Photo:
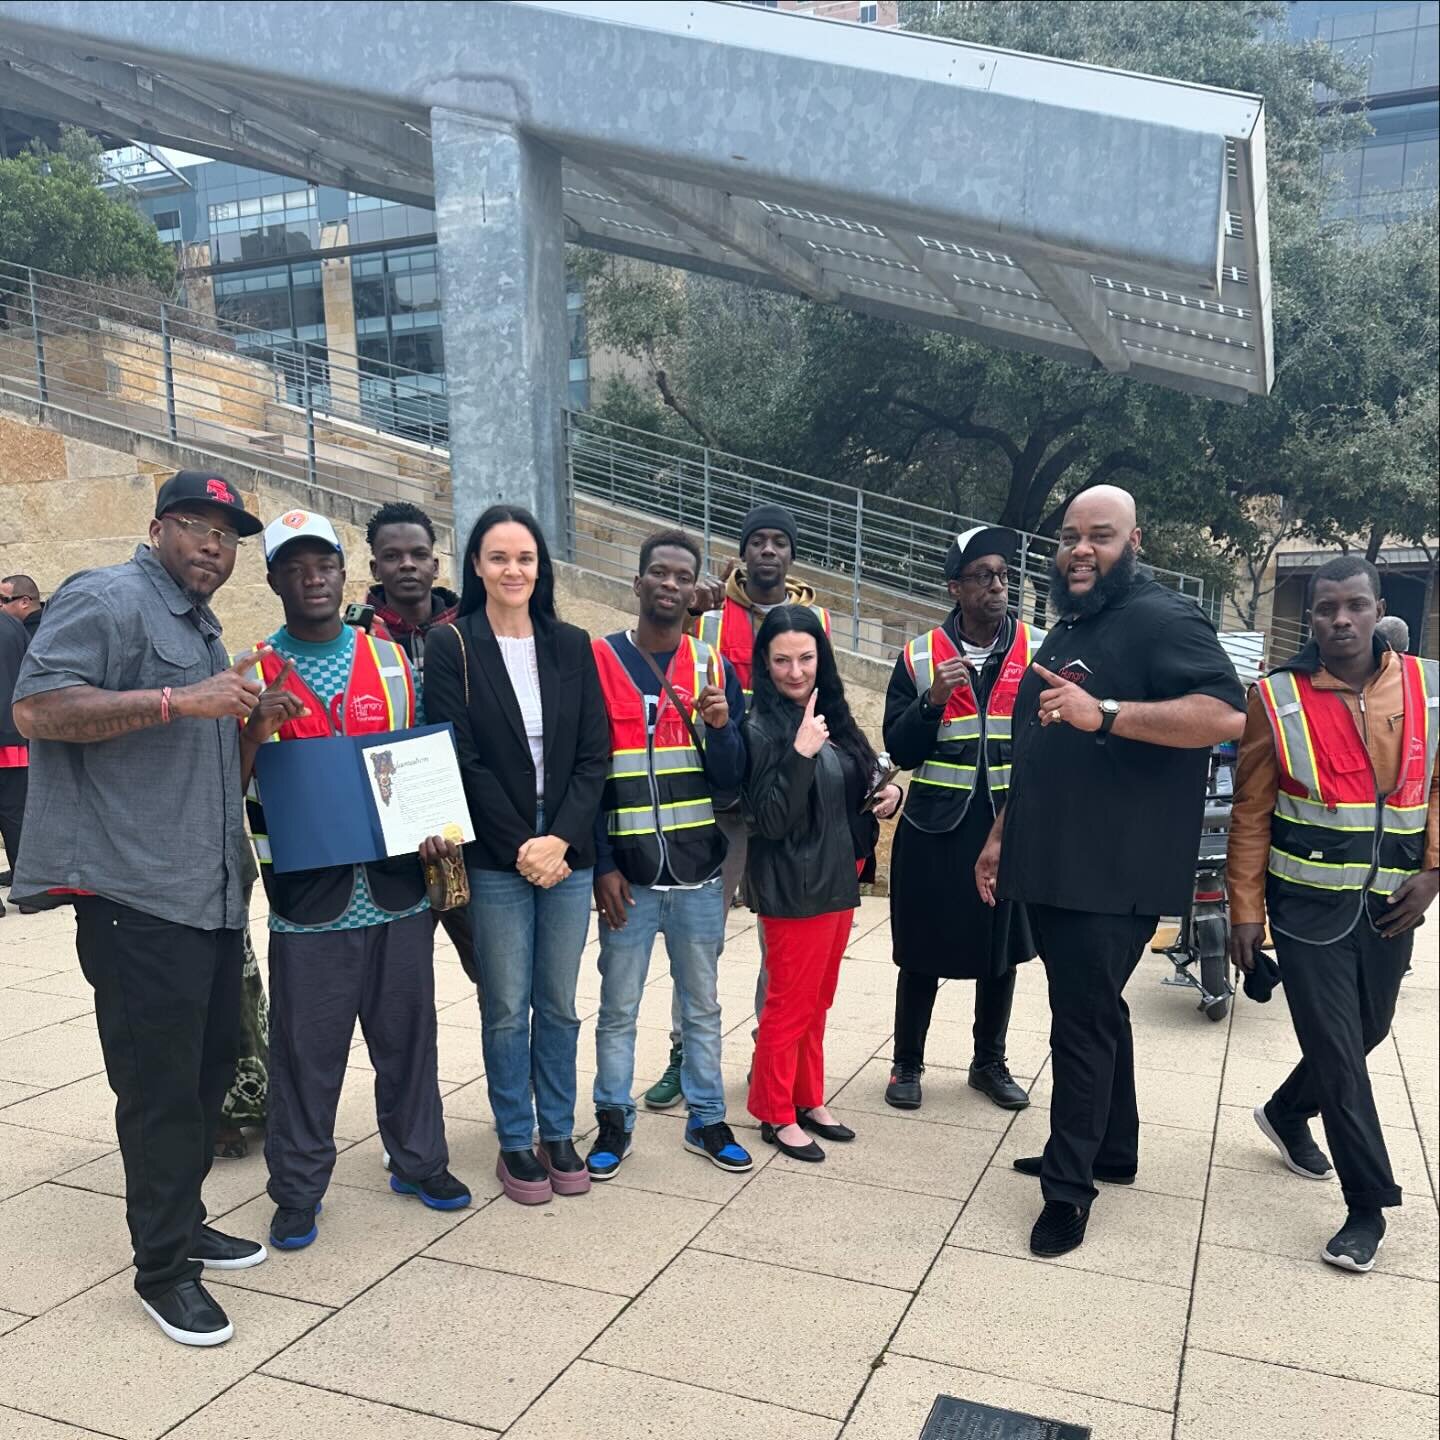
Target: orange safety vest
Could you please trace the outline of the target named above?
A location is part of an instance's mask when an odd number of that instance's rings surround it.
[[[757,629],[755,612],[727,596],[721,608],[706,612],[701,616],[698,628],[699,636],[709,647],[730,663],[740,684],[748,709],[752,696],[753,654],[754,640]],[[824,606],[808,606],[819,619],[827,636],[831,633],[830,617]]]
[[[1009,784],[1013,749],[1012,718],[1019,686],[1032,657],[1044,639],[1044,633],[1033,631],[1023,622],[1016,621],[1014,636],[982,713],[978,711],[973,687],[964,685],[951,692],[937,727],[935,745],[929,758],[913,773],[904,816],[919,829],[936,834],[953,830],[967,813],[983,753],[992,813],[1003,805]],[[904,649],[905,664],[920,695],[931,687],[940,663],[962,656],[947,631],[938,627],[912,640]]]
[[[1368,749],[1347,704],[1338,693],[1317,689],[1308,673],[1283,668],[1257,682],[1257,690],[1271,726],[1279,773],[1267,873],[1267,899],[1283,932],[1286,901],[1300,899],[1345,907],[1369,893],[1389,895],[1422,866],[1431,777],[1440,736],[1436,713],[1440,700],[1436,662],[1399,654],[1404,702],[1401,766],[1394,791],[1380,796]]]
[[[601,803],[617,868],[632,884],[657,884],[667,867],[676,884],[699,884],[717,875],[725,854],[725,841],[715,821],[711,792],[704,770],[704,759],[686,722],[665,692],[660,695],[653,730],[647,713],[651,699],[640,690],[611,644],[601,637],[592,643],[609,722],[612,757]],[[723,664],[706,642],[683,635],[665,676],[683,703],[692,704],[706,682],[724,688]],[[705,723],[692,713],[695,730],[703,743]]]

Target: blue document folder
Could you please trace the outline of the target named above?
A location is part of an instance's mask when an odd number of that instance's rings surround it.
[[[380,821],[365,770],[362,748],[441,731],[453,734],[451,725],[443,724],[357,737],[331,737],[263,744],[256,753],[255,776],[265,813],[274,872],[284,872],[375,861],[386,857]]]

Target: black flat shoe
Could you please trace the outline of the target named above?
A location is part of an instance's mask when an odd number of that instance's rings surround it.
[[[797,1122],[800,1126],[823,1139],[834,1142],[847,1143],[856,1139],[856,1132],[848,1126],[841,1124],[826,1124],[815,1119],[811,1111],[804,1109],[797,1109]]]
[[[1056,1257],[1073,1251],[1083,1243],[1088,1223],[1088,1211],[1071,1203],[1048,1201],[1031,1230],[1030,1249],[1033,1254],[1044,1257]]]
[[[1029,1095],[1013,1078],[1004,1059],[982,1066],[972,1065],[968,1072],[968,1084],[991,1100],[998,1107],[1008,1110],[1026,1109],[1030,1103]]]
[[[767,1122],[761,1122],[761,1136],[763,1141],[778,1148],[782,1153],[795,1159],[808,1162],[822,1162],[825,1158],[825,1151],[813,1141],[804,1146],[795,1146],[780,1140],[776,1128]]]
[[[1136,1179],[1136,1171],[1124,1172],[1112,1170],[1099,1166],[1094,1166],[1091,1176],[1096,1182],[1121,1186],[1133,1185]],[[1016,1158],[1012,1162],[1012,1168],[1018,1172],[1033,1177],[1039,1177],[1041,1173],[1042,1156]]]
[[[233,1336],[233,1327],[222,1308],[196,1279],[181,1282],[169,1291],[150,1300],[141,1298],[141,1305],[167,1337],[181,1344],[200,1347],[223,1344]]]

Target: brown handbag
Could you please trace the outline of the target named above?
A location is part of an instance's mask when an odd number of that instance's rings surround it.
[[[457,909],[469,905],[470,889],[462,853],[452,857],[445,857],[441,861],[428,863],[424,866],[427,895],[432,909],[438,911]],[[469,704],[468,658],[462,635],[453,623],[446,626],[455,633],[459,647],[466,704]]]

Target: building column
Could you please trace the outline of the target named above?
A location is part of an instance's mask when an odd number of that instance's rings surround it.
[[[348,221],[322,222],[320,244],[321,281],[331,401],[345,417],[360,421],[361,405],[351,263],[348,255],[332,256],[325,252],[348,247]]]
[[[569,555],[563,483],[562,412],[567,397],[568,353],[560,158],[558,152],[509,126],[437,107],[431,113],[436,222],[457,546],[462,546],[474,519],[490,504],[509,501],[534,511],[556,556]]]

